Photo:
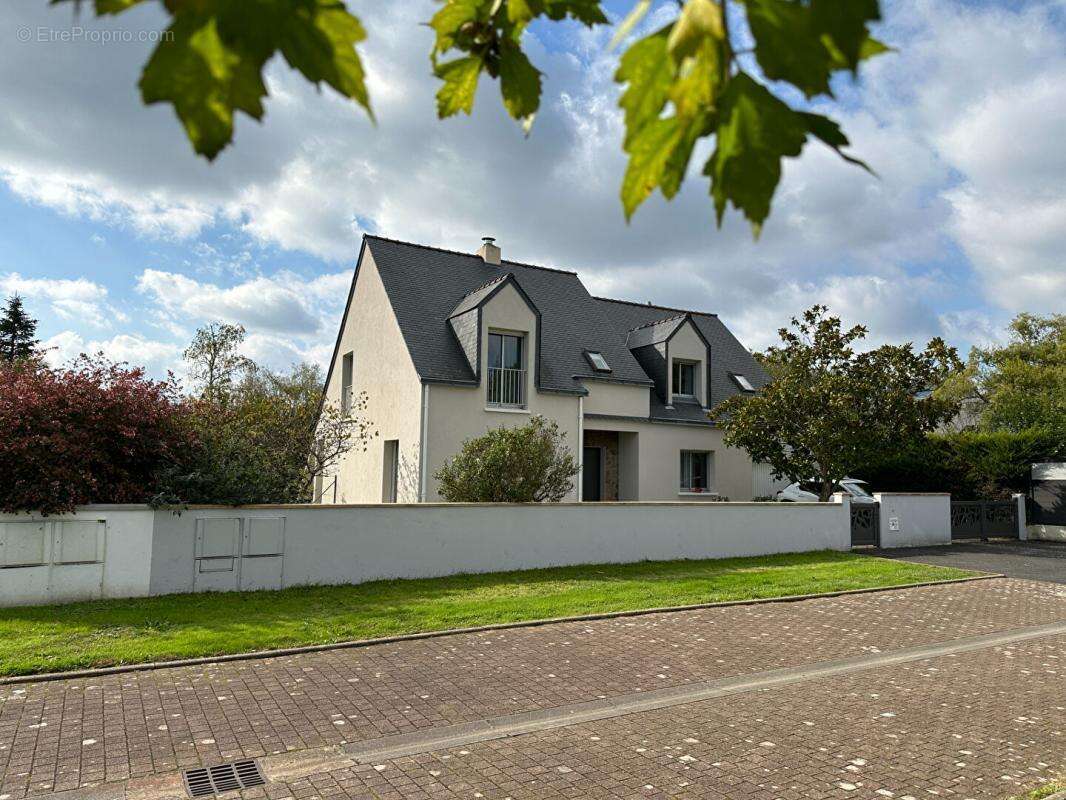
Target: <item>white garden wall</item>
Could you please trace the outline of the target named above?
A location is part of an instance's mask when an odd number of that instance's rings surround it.
[[[879,493],[874,495],[880,504],[880,547],[885,548],[936,545],[947,545],[951,543],[951,499],[949,494],[897,493]]]
[[[679,503],[668,502],[535,505],[427,504],[412,505],[196,507],[177,514],[138,507],[86,507],[74,515],[35,521],[28,517],[0,517],[0,535],[15,543],[10,552],[37,544],[33,530],[13,526],[28,522],[49,528],[52,545],[35,566],[11,564],[0,570],[0,605],[54,602],[102,597],[159,595],[177,592],[270,589],[309,584],[357,583],[384,578],[415,578],[592,563],[711,558],[829,549],[846,550],[850,548],[850,518],[845,504]],[[91,561],[84,541],[78,564],[56,562],[62,543],[56,537],[73,522],[92,523],[98,545]]]
[[[76,513],[59,517],[41,517],[37,515],[0,515],[0,606],[67,602],[101,598],[143,596],[148,594],[153,531],[156,512],[143,506],[100,506],[80,508]]]

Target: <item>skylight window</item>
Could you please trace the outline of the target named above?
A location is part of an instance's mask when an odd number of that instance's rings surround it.
[[[744,374],[731,374],[734,380],[743,391],[754,392],[755,388]]]
[[[586,351],[585,354],[594,369],[600,372],[610,372],[612,371],[601,352],[595,351]]]

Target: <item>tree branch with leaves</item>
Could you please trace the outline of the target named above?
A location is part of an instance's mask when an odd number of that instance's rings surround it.
[[[714,150],[703,166],[719,226],[730,204],[748,219],[756,236],[769,214],[784,158],[798,157],[809,140],[822,142],[853,164],[867,166],[843,150],[850,143],[838,124],[828,117],[789,104],[762,81],[802,94],[808,100],[833,97],[831,78],[838,73],[857,75],[862,61],[890,49],[870,35],[870,25],[880,20],[879,0],[684,0],[668,25],[627,45],[614,80],[626,87],[621,99],[625,125],[623,147],[629,159],[620,191],[626,219],[657,189],[669,200],[680,190],[699,140],[714,139]],[[236,112],[262,120],[268,91],[262,72],[276,54],[312,83],[326,84],[373,115],[363,62],[358,49],[368,32],[341,0],[50,0],[54,4],[92,2],[97,16],[116,15],[143,3],[158,2],[171,18],[167,29],[144,68],[139,84],[143,102],[172,104],[196,152],[212,160],[232,142]],[[542,74],[523,49],[524,35],[532,23],[572,20],[589,27],[610,24],[600,0],[441,0],[441,9],[428,21],[436,36],[430,55],[432,72],[441,82],[436,98],[439,118],[472,112],[480,76],[499,81],[502,104],[528,133],[542,102]],[[652,7],[652,0],[639,0],[617,30],[614,43],[625,41]]]

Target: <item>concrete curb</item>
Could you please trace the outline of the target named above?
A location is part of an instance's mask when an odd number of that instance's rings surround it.
[[[452,635],[544,626],[557,623],[590,621],[734,606],[797,602],[807,600],[936,586],[1002,578],[1007,576],[997,573],[987,573],[969,577],[821,593],[741,600],[724,601],[668,607],[663,607],[521,621],[423,632],[368,639],[212,656],[29,675],[0,677],[0,686],[103,676],[133,672],[278,657],[444,637]]]

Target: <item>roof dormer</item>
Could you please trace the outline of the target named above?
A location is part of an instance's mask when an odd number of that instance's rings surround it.
[[[448,322],[478,383],[486,371],[505,370],[509,389],[507,393],[507,405],[521,405],[528,394],[530,378],[535,386],[539,386],[539,372],[540,312],[512,273],[506,273],[475,289],[460,299],[449,316]],[[501,374],[490,374],[490,380],[501,381]]]
[[[669,409],[676,403],[694,403],[706,408],[709,402],[710,345],[688,312],[651,322],[628,332],[627,345],[640,364],[654,381],[656,393]]]

